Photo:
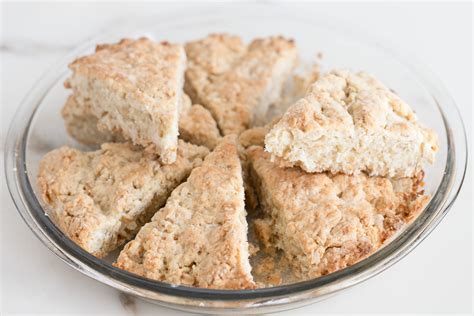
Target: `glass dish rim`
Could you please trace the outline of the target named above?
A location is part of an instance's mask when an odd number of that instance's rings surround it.
[[[446,214],[456,198],[462,186],[467,167],[467,139],[463,122],[454,101],[439,80],[421,63],[409,62],[393,48],[389,49],[376,44],[377,48],[385,50],[393,58],[409,68],[430,92],[443,118],[447,139],[447,161],[442,179],[428,206],[424,210],[401,234],[369,257],[349,267],[319,278],[286,285],[250,290],[218,290],[172,285],[143,278],[115,267],[110,264],[87,253],[61,233],[45,214],[34,192],[27,176],[26,157],[27,141],[32,120],[44,97],[63,74],[60,70],[70,59],[104,37],[102,34],[78,46],[47,71],[37,82],[22,102],[11,123],[5,148],[5,172],[10,193],[17,209],[29,227],[42,242],[65,262],[82,272],[102,282],[120,289],[118,284],[126,284],[140,289],[178,297],[217,301],[229,301],[271,298],[318,289],[337,284],[337,288],[328,289],[328,294],[358,283],[381,272],[401,259],[418,245],[437,225]],[[448,120],[456,120],[461,128],[463,137],[457,144]],[[358,39],[365,44],[374,45],[368,37],[358,34]],[[30,115],[28,120],[22,122],[24,110]],[[442,107],[449,107],[456,110],[446,114]],[[103,275],[115,282],[103,280]],[[443,106],[438,102],[443,98]],[[461,163],[456,163],[456,159],[461,159]],[[140,295],[138,291],[131,290],[136,294]]]

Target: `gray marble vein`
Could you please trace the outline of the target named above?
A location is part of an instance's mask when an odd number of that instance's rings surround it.
[[[0,52],[5,53],[17,54],[22,55],[32,55],[40,53],[41,54],[61,51],[65,52],[70,50],[74,48],[74,45],[69,43],[48,43],[43,41],[39,42],[30,40],[22,40],[8,39],[0,41]]]

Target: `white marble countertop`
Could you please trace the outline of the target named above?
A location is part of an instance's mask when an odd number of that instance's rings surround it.
[[[472,178],[470,170],[464,188],[450,213],[428,238],[403,260],[378,276],[322,302],[293,311],[287,314],[397,312],[469,312],[472,307]],[[2,176],[1,189],[1,275],[2,313],[54,314],[158,314],[163,315],[184,314],[121,295],[118,291],[89,278],[68,267],[42,245],[26,226],[14,207]],[[2,80],[1,91],[1,156],[3,173],[3,148],[9,122],[22,98],[44,71],[61,56],[78,44],[121,19],[166,12],[172,7],[162,4],[80,4],[74,3],[52,4],[25,4],[3,3],[2,7],[1,70]],[[440,77],[454,97],[464,117],[470,138],[472,121],[472,5],[428,4],[318,4],[306,6],[305,10],[315,10],[357,24],[371,34],[396,46],[402,46],[420,58]]]

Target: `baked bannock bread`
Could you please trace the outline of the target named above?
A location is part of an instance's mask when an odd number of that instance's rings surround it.
[[[208,109],[216,120],[222,135],[237,134],[252,126],[254,122],[262,121],[265,116],[270,105],[280,100],[284,84],[290,76],[297,63],[297,49],[293,41],[280,37],[271,37],[255,40],[248,46],[244,45],[238,37],[225,34],[212,34],[202,40],[186,43],[185,48],[188,58],[188,67],[186,71],[186,77],[185,90],[194,102],[202,105]]]
[[[323,76],[311,86],[306,96],[290,107],[265,138],[265,149],[286,166],[298,166],[308,172],[330,171],[334,173],[357,174],[362,171],[370,175],[397,177],[411,177],[421,172],[424,162],[433,163],[438,146],[436,134],[420,124],[411,108],[394,93],[372,76],[364,72],[353,73],[347,70],[334,70]]]
[[[153,144],[163,163],[171,163],[176,160],[179,109],[182,96],[186,63],[186,55],[182,46],[165,42],[156,43],[146,38],[135,40],[125,39],[116,44],[104,45],[98,45],[94,54],[77,59],[68,66],[72,71],[71,77],[65,82],[65,86],[73,89],[74,96],[79,104],[90,102],[91,113],[98,119],[99,129],[117,132],[129,139],[135,144],[146,146]]]
[[[333,272],[353,264],[377,250],[391,236],[416,217],[430,199],[420,191],[421,174],[417,177],[393,180],[381,177],[370,177],[365,174],[351,175],[324,173],[307,173],[299,168],[280,167],[270,159],[270,155],[261,146],[253,146],[247,149],[251,165],[251,176],[258,194],[260,205],[270,221],[277,249],[282,249],[298,275],[303,278],[313,278]]]
[[[108,142],[121,142],[125,141],[125,137],[119,132],[100,129],[98,125],[98,119],[92,114],[91,109],[90,102],[79,104],[73,94],[67,100],[61,111],[62,116],[63,116],[68,134],[81,143],[87,145],[99,145]],[[217,124],[208,110],[199,105],[191,105],[191,101],[187,95],[183,93],[183,98],[181,103],[179,121],[179,138],[192,144],[205,146],[213,150],[221,136],[218,129]]]
[[[188,144],[179,140],[177,159],[173,164],[164,165],[159,161],[156,153],[127,143],[104,143],[98,151],[84,152],[68,147],[62,147],[46,154],[40,162],[37,184],[42,200],[47,206],[52,220],[64,233],[86,251],[98,257],[103,257],[132,238],[143,224],[147,222],[158,209],[164,205],[172,190],[184,181],[194,167],[200,165],[209,151],[207,148]]]
[[[255,287],[252,277],[248,251],[246,214],[244,206],[244,193],[240,163],[234,136],[226,136],[206,158],[203,164],[192,171],[187,181],[176,188],[163,208],[155,214],[151,222],[143,226],[135,238],[124,247],[117,260],[116,266],[147,278],[177,284],[206,288],[229,289],[242,289]]]

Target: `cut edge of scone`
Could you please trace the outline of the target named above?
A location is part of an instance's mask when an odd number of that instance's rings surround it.
[[[147,278],[175,284],[207,288],[232,289],[254,288],[255,284],[252,277],[249,259],[249,245],[247,239],[247,227],[242,176],[235,136],[226,136],[206,158],[202,165],[193,170],[187,181],[174,190],[164,207],[153,217],[152,221],[144,226],[133,240],[126,245],[120,254],[115,265],[120,268]]]
[[[92,152],[84,152],[65,146],[48,153],[41,159],[37,181],[39,193],[47,209],[47,213],[60,230],[82,248],[97,257],[103,257],[132,238],[141,226],[150,220],[159,207],[163,206],[172,190],[186,178],[194,167],[199,165],[209,152],[207,148],[193,145],[180,141],[178,151],[177,160],[172,164],[164,165],[158,161],[156,153],[148,151],[128,143],[103,143],[100,150]]]
[[[72,88],[76,97],[80,103],[91,102],[91,112],[98,118],[99,128],[115,132],[119,132],[135,144],[146,146],[154,143],[163,163],[172,163],[176,158],[178,131],[178,122],[179,110],[184,82],[184,73],[186,66],[186,57],[183,46],[166,42],[156,43],[146,38],[141,38],[137,40],[125,39],[116,44],[98,45],[94,54],[75,59],[69,66],[73,73],[65,83],[66,87]]]
[[[297,275],[305,279],[318,277],[347,267],[367,257],[379,249],[387,241],[417,217],[429,201],[429,196],[422,194],[422,172],[418,177],[398,179],[390,179],[378,177],[370,177],[364,174],[356,175],[333,175],[329,173],[307,173],[298,168],[285,168],[271,162],[270,155],[258,146],[252,146],[247,150],[250,159],[252,180],[265,216],[262,220],[267,227],[263,242],[272,238],[276,241],[275,246],[283,251],[292,264]],[[268,233],[268,226],[272,229],[272,237]]]
[[[69,135],[82,144],[92,146],[96,146],[108,142],[123,142],[127,140],[120,133],[98,128],[98,120],[91,112],[89,103],[82,104],[78,103],[73,93],[68,98],[65,104],[61,110],[61,114],[65,122],[66,129]],[[191,105],[191,99],[184,93],[180,108],[179,127],[179,138],[189,143],[196,145],[205,146],[212,150],[215,146],[221,137],[217,125],[210,112],[199,104]]]
[[[307,95],[288,109],[281,119],[266,136],[265,149],[284,166],[298,166],[308,172],[317,172],[330,171],[334,173],[358,174],[362,171],[374,176],[411,177],[422,171],[424,163],[434,163],[435,153],[438,149],[436,133],[419,123],[413,110],[394,93],[372,76],[364,72],[353,73],[347,70],[333,70],[322,77],[311,86]]]
[[[61,114],[64,120],[66,129],[69,135],[80,143],[86,145],[92,146],[110,142],[124,142],[125,140],[121,134],[119,133],[106,130],[99,130],[97,126],[98,121],[97,117],[92,114],[89,105],[79,105],[73,94],[71,94],[61,110]]]

